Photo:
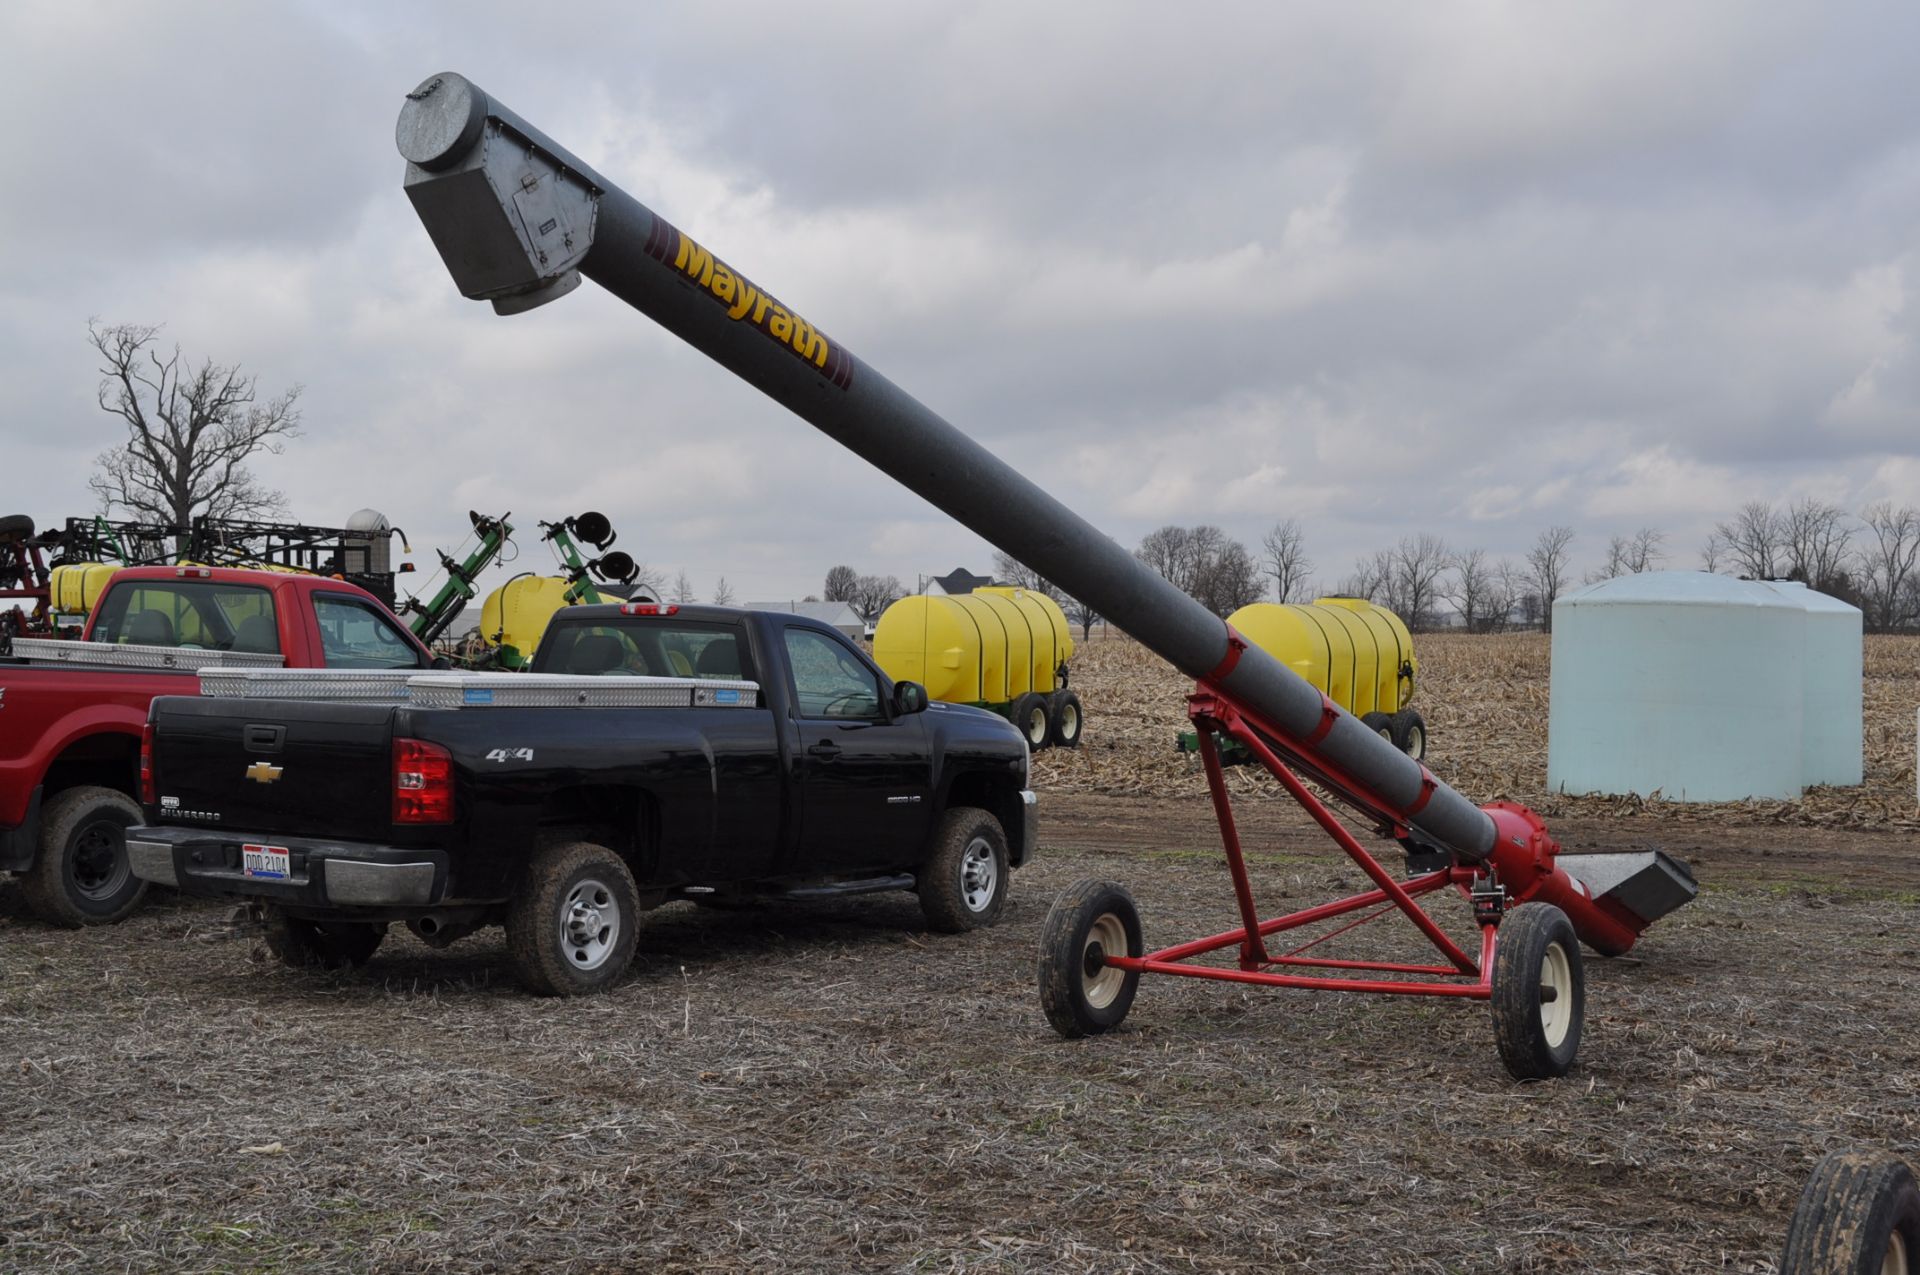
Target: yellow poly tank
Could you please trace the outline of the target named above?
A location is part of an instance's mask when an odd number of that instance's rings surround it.
[[[1227,623],[1355,716],[1378,711],[1389,715],[1402,709],[1412,697],[1417,666],[1410,634],[1396,613],[1362,599],[1326,596],[1309,605],[1256,603],[1235,611]]]
[[[54,567],[50,574],[51,608],[58,615],[76,615],[89,613],[112,575],[121,569],[120,564],[73,563]]]
[[[895,602],[879,617],[873,647],[875,661],[896,681],[909,680],[924,684],[931,698],[951,703],[1005,705],[1031,690],[1047,695],[1056,689],[1056,669],[1072,655],[1073,645],[1064,612],[1048,597],[1031,591],[994,587],[954,596],[911,596]]]
[[[559,577],[520,576],[491,591],[483,602],[480,627],[481,637],[500,648],[500,662],[508,668],[523,668],[529,663],[553,615],[567,604],[568,581]]]

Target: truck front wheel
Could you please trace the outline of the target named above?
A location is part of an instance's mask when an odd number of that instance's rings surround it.
[[[947,811],[934,835],[931,850],[918,875],[917,890],[929,927],[939,932],[958,933],[995,924],[1005,906],[1010,875],[1009,856],[1004,830],[993,814],[980,808],[960,807]]]
[[[639,904],[637,888],[627,865],[609,849],[589,842],[566,842],[544,847],[534,856],[521,889],[509,906],[506,922],[507,945],[513,973],[526,989],[539,995],[570,996],[599,992],[617,980],[629,965],[637,943]]]
[[[27,903],[38,916],[54,924],[71,927],[114,923],[124,919],[139,905],[148,884],[132,874],[125,843],[125,829],[141,822],[141,811],[128,795],[104,786],[81,785],[59,792],[44,808],[38,860],[21,881]]]

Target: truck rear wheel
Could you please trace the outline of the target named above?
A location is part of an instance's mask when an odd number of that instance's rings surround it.
[[[265,943],[270,953],[284,965],[297,969],[338,970],[365,965],[382,942],[388,929],[385,923],[349,922],[320,922],[290,915],[281,907],[269,904],[265,908]]]
[[[980,808],[959,807],[948,811],[936,831],[929,854],[918,873],[917,890],[927,922],[936,932],[959,933],[995,924],[1004,908],[1010,875],[1009,856],[1004,830],[993,814]]]
[[[517,979],[533,994],[553,996],[587,995],[607,988],[625,972],[636,948],[640,907],[637,888],[627,865],[611,849],[577,840],[543,847],[531,862],[521,889],[509,905],[505,926],[510,963]]]
[[[50,923],[74,928],[119,922],[131,913],[143,898],[148,883],[133,875],[126,851],[125,829],[141,822],[141,810],[128,795],[104,786],[84,785],[62,790],[43,809],[38,859],[22,879],[23,892],[30,909]]]

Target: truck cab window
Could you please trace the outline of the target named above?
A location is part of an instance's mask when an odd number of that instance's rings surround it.
[[[574,675],[752,679],[739,631],[729,626],[698,622],[675,623],[648,619],[639,621],[568,625],[551,630],[532,667],[535,672]]]
[[[873,720],[883,717],[878,679],[850,650],[822,633],[791,626],[784,631],[797,704],[801,716],[809,718]]]
[[[360,601],[343,596],[315,594],[314,609],[319,629],[325,668],[404,668],[421,666],[421,659],[417,650],[391,621]]]
[[[280,644],[272,594],[263,588],[184,580],[180,581],[147,581],[111,587],[103,600],[93,640],[112,643],[279,654]]]

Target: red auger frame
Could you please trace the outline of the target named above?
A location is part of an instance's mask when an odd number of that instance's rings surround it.
[[[1081,882],[1056,903],[1042,942],[1042,1000],[1054,1025],[1069,1037],[1104,1031],[1125,1017],[1139,975],[1154,974],[1313,990],[1492,1001],[1502,1059],[1517,1078],[1563,1075],[1577,1050],[1583,1004],[1580,942],[1609,957],[1625,953],[1651,921],[1694,897],[1694,882],[1684,866],[1656,851],[1630,855],[1565,856],[1537,815],[1519,804],[1500,802],[1482,806],[1499,830],[1494,849],[1481,863],[1421,846],[1413,823],[1434,783],[1424,768],[1420,800],[1409,810],[1395,811],[1297,739],[1203,680],[1188,701],[1242,924],[1233,930],[1150,952],[1139,951],[1139,919],[1125,890],[1108,882]],[[1372,890],[1269,919],[1259,916],[1215,736],[1234,739],[1259,761],[1373,883]],[[1444,964],[1341,959],[1315,953],[1324,943],[1398,910],[1437,951]],[[1409,851],[1410,876],[1398,881],[1308,785],[1309,778]],[[1419,900],[1452,887],[1470,904],[1481,935],[1477,954],[1466,951],[1442,930]],[[1268,939],[1349,916],[1353,918],[1283,951],[1272,950]],[[1236,949],[1235,966],[1197,964],[1195,957]],[[1129,938],[1126,954],[1107,949],[1123,931]],[[1502,959],[1503,938],[1520,949]],[[1432,870],[1411,871],[1424,858]]]

